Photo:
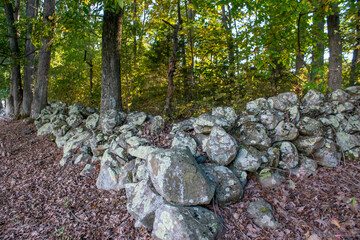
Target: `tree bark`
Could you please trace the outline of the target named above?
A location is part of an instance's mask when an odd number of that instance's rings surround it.
[[[304,66],[304,55],[301,48],[301,41],[303,38],[302,32],[303,32],[302,22],[301,20],[303,15],[305,14],[300,13],[298,17],[297,24],[297,41],[298,46],[296,59],[295,74],[295,75],[299,77],[301,74],[301,70]]]
[[[38,70],[37,75],[37,80],[33,100],[31,107],[31,118],[36,118],[40,113],[42,109],[46,107],[47,103],[47,94],[49,78],[49,74],[51,57],[51,51],[53,35],[54,28],[54,24],[55,4],[55,0],[45,0],[44,5],[43,22],[47,29],[44,36],[42,38],[42,46],[39,52]]]
[[[31,22],[27,25],[26,32],[25,48],[26,62],[24,68],[24,78],[23,95],[23,99],[22,106],[20,114],[25,116],[29,116],[31,112],[31,107],[33,96],[33,88],[35,77],[35,47],[32,43],[31,40],[32,26]],[[39,0],[28,0],[26,7],[26,16],[31,19],[35,19],[38,13]]]
[[[169,65],[168,78],[168,85],[166,98],[165,103],[165,107],[164,112],[165,116],[169,116],[172,110],[171,102],[173,93],[175,88],[174,84],[174,80],[173,80],[176,69],[176,61],[178,46],[178,32],[182,24],[182,21],[180,9],[180,1],[178,0],[177,5],[178,19],[178,23],[174,26],[167,22],[163,20],[164,22],[173,27],[173,39],[172,37],[173,44],[172,53]]]
[[[360,42],[359,27],[359,23],[357,22],[356,25],[356,42],[355,47],[353,51],[353,56],[351,65],[350,78],[350,85],[354,85],[359,84],[359,78],[358,80],[359,72],[358,66],[359,62],[359,48]],[[360,9],[358,9],[357,14],[357,20],[354,20],[357,21],[360,19]],[[359,6],[359,0],[357,0],[357,6]]]
[[[330,54],[329,61],[329,67],[328,86],[332,92],[341,88],[342,78],[342,42],[340,32],[340,24],[339,9],[338,4],[331,4],[332,14],[327,17],[328,30],[329,50]]]
[[[106,9],[104,12],[103,20],[102,39],[102,72],[101,107],[101,117],[107,110],[115,110],[119,111],[122,110],[121,91],[121,67],[120,63],[121,57],[121,39],[122,33],[123,11],[122,9],[115,10],[111,11]]]
[[[232,34],[232,30],[231,27],[232,21],[230,13],[230,8],[229,4],[227,7],[229,12],[229,14],[226,13],[225,7],[226,6],[222,5],[222,22],[226,32],[226,38],[228,51],[229,63],[228,69],[229,73],[230,82],[229,85],[233,83],[235,79],[235,69],[236,71],[235,64],[234,42]]]
[[[322,9],[322,0],[318,5],[318,6],[315,11],[313,19],[313,26],[312,30],[313,32],[312,36],[313,35],[317,42],[313,46],[311,59],[312,63],[311,64],[310,81],[313,82],[315,81],[324,79],[323,73],[322,71],[322,67],[324,63],[324,49],[323,37],[325,21],[324,18],[324,13]]]
[[[20,64],[16,58],[18,56],[20,56],[20,51],[18,43],[18,33],[15,25],[15,21],[17,21],[19,17],[19,13],[20,1],[15,1],[15,7],[14,9],[12,3],[8,3],[4,4],[6,18],[6,22],[8,30],[10,47],[11,55],[16,57],[12,59],[11,77],[10,88],[10,93],[7,99],[7,109],[6,114],[9,116],[14,117],[18,115],[19,113],[21,102],[21,93],[22,89],[21,84],[21,79]]]
[[[192,25],[189,29],[189,33],[188,35],[190,46],[191,63],[189,69],[189,75],[190,85],[192,89],[194,89],[195,98],[197,95],[197,87],[195,83],[194,68],[194,45],[193,34],[194,28]],[[188,13],[188,21],[192,24],[194,21],[194,11],[192,7],[190,7]],[[191,91],[190,94],[190,98],[191,100],[194,96],[193,95],[193,91]],[[192,0],[189,0],[189,5],[193,4],[192,3]]]

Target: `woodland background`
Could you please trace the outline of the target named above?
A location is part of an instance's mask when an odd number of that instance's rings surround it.
[[[156,114],[164,114],[175,119],[198,115],[218,105],[225,105],[240,109],[250,100],[261,97],[269,97],[285,91],[294,91],[301,95],[314,88],[323,92],[335,90],[336,88],[359,84],[360,4],[358,0],[236,0],[232,1],[194,0],[109,0],[105,1],[91,0],[46,0],[10,1],[4,0],[0,5],[0,100],[16,103],[12,112],[16,117],[29,115],[36,84],[42,85],[42,91],[46,91],[45,98],[38,107],[38,113],[48,100],[60,100],[69,104],[80,102],[86,105],[99,107],[105,96],[101,89],[105,76],[103,67],[112,65],[111,61],[103,59],[106,53],[116,53],[119,64],[116,81],[122,83],[119,87],[120,108],[127,112],[139,110]],[[103,48],[106,32],[114,32],[115,44]],[[42,52],[49,54],[49,61],[40,60]],[[105,30],[105,23],[116,28]],[[48,63],[48,70],[42,71]]]

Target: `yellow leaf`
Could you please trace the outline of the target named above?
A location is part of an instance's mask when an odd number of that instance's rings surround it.
[[[331,224],[332,224],[338,227],[339,228],[341,228],[339,221],[335,218],[332,218],[330,219],[331,221],[330,220]]]

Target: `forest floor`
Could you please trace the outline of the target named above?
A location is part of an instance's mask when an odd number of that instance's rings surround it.
[[[25,120],[12,120],[0,119],[0,239],[151,239],[151,232],[143,228],[134,228],[134,221],[126,209],[126,199],[125,192],[105,191],[97,189],[95,185],[100,166],[98,162],[95,172],[85,177],[78,175],[85,165],[61,167],[59,163],[62,156],[62,150],[57,148],[48,136],[36,137],[36,127],[32,124],[27,124]],[[271,189],[263,189],[257,182],[256,178],[251,175],[245,190],[243,199],[239,203],[226,207],[219,207],[215,205],[206,206],[216,212],[223,223],[224,233],[221,239],[308,239],[360,239],[360,161],[340,165],[335,169],[319,168],[316,175],[301,179],[291,176],[287,176],[287,181],[281,186]],[[249,203],[261,196],[272,204],[276,220],[282,224],[278,230],[268,230],[257,227],[246,214],[246,209]]]

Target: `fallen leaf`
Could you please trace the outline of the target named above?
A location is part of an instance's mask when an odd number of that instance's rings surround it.
[[[330,221],[330,223],[338,227],[339,228],[341,228],[340,224],[338,220],[339,219],[333,218],[331,218]]]

